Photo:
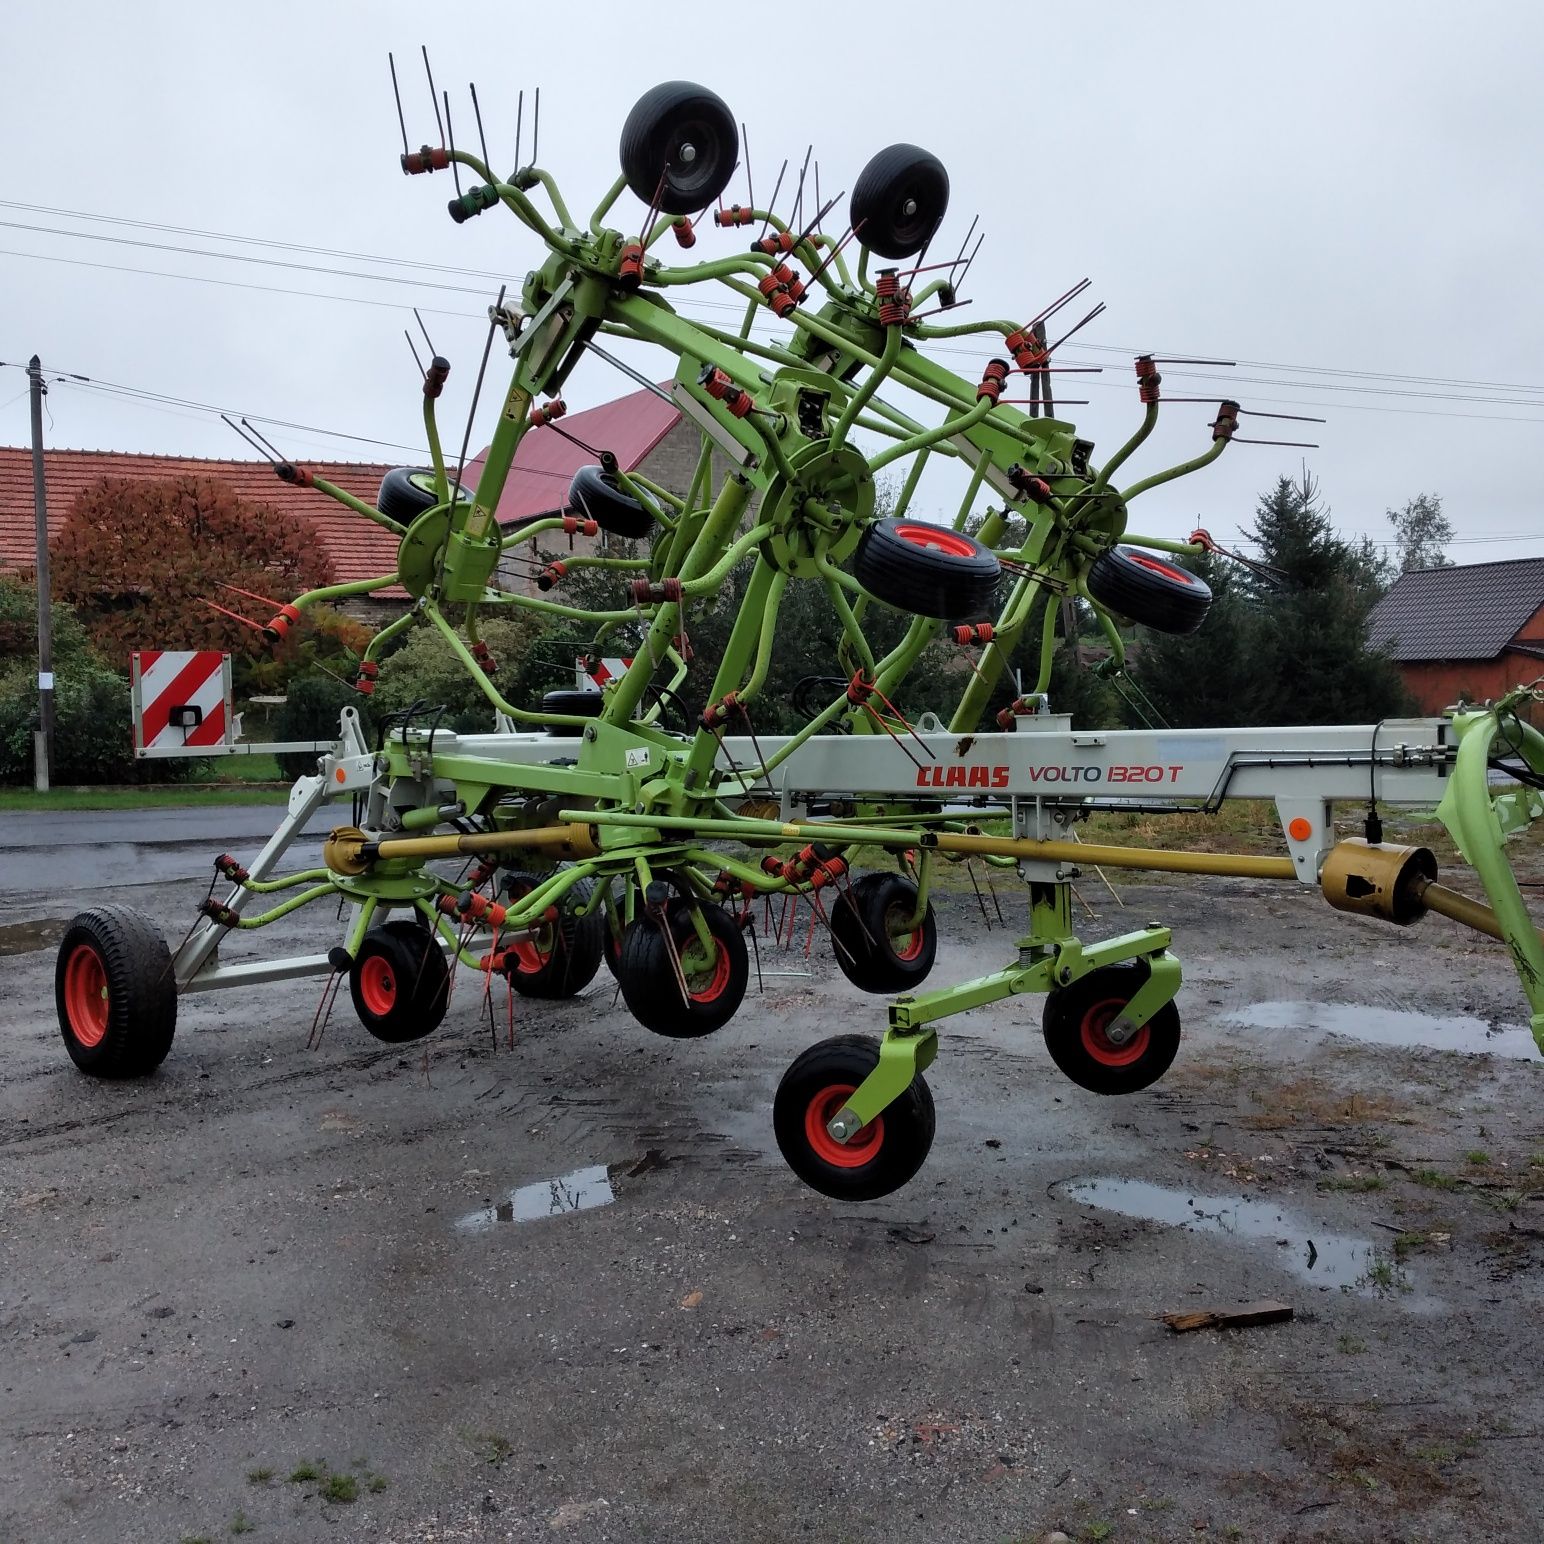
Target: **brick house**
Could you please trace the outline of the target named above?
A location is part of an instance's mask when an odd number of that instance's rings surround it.
[[[576,471],[597,458],[573,440],[611,451],[625,470],[637,471],[674,492],[687,491],[701,445],[700,435],[672,405],[644,388],[619,399],[560,420],[568,439],[551,429],[531,430],[522,441],[496,513],[501,525],[568,511],[568,484]],[[260,502],[310,522],[330,558],[335,582],[343,582],[392,572],[396,564],[397,538],[321,494],[281,482],[265,461],[61,449],[44,451],[48,528],[55,535],[77,496],[104,477],[156,480],[187,475],[218,479],[248,501]],[[36,563],[31,453],[29,447],[0,447],[0,572],[31,573]],[[308,469],[372,504],[388,465],[305,460]],[[366,620],[380,623],[401,611],[407,592],[395,588],[374,598],[349,603],[347,609]],[[474,488],[485,452],[469,461],[462,481]],[[511,570],[503,576],[511,588],[530,584],[529,575]],[[575,551],[595,550],[595,541],[576,536]]]
[[[1369,615],[1369,644],[1388,651],[1423,712],[1437,713],[1462,699],[1475,702],[1497,698],[1510,688],[1544,675],[1544,561],[1544,557],[1418,570],[1403,573]]]

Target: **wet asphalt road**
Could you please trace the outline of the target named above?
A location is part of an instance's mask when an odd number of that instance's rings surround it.
[[[0,820],[0,897],[59,889],[86,891],[106,890],[209,875],[212,857],[228,848],[249,859],[267,839],[284,812],[280,805],[66,812],[6,812]],[[317,854],[328,827],[337,823],[337,810],[320,810],[291,849],[298,855]]]
[[[1055,1527],[1080,1540],[1384,1541],[1536,1538],[1544,1485],[1521,1450],[1544,1425],[1544,1212],[1533,1160],[1544,1160],[1540,1062],[1473,1050],[1476,1022],[1511,1030],[1522,1021],[1517,989],[1487,944],[1330,916],[1311,894],[1236,881],[1122,887],[1127,910],[1102,905],[1090,937],[1157,917],[1173,924],[1186,975],[1181,1059],[1157,1088],[1117,1101],[1081,1092],[1055,1073],[1040,1042],[1035,998],[949,1021],[932,1071],[939,1137],[918,1179],[880,1202],[845,1207],[802,1188],[770,1136],[769,1103],[784,1066],[819,1037],[880,1028],[884,1005],[850,987],[822,948],[768,956],[765,986],[722,1031],[695,1043],[649,1036],[616,1005],[607,975],[570,1002],[517,1001],[513,1049],[501,998],[491,1033],[476,979],[461,978],[447,1023],[421,1046],[380,1046],[340,1002],[318,1049],[306,1047],[321,985],[315,979],[184,998],[173,1052],[152,1080],[107,1086],[73,1071],[52,1020],[53,954],[39,922],[105,898],[100,868],[77,891],[38,853],[34,887],[0,877],[0,927],[15,930],[0,966],[0,1533],[3,1544],[176,1544],[190,1539],[450,1541],[1035,1541]],[[215,850],[255,851],[278,811],[198,814],[67,818],[71,864],[120,840],[141,850],[132,900],[173,939],[187,926]],[[938,985],[1000,966],[1012,945],[982,927],[970,897],[944,896]],[[1155,1314],[1269,1297],[1292,1304],[1292,1324],[1172,1336]],[[231,956],[309,951],[330,938],[330,915],[298,915],[231,943]],[[1407,1051],[1387,1036],[1411,1004],[1454,1028],[1448,1041]],[[189,881],[149,883],[145,866],[164,856]],[[1357,1041],[1358,1005],[1377,1037]]]

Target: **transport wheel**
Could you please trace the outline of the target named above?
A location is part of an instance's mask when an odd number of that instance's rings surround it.
[[[735,121],[726,104],[709,89],[686,81],[671,81],[653,87],[636,102],[623,125],[619,150],[620,167],[631,190],[640,200],[670,215],[691,215],[715,201],[728,184],[738,161],[739,141]]]
[[[158,929],[141,912],[125,906],[107,905],[75,915],[61,940],[56,967],[56,1004],[61,1031],[70,1057],[80,1070],[98,1078],[121,1079],[148,1075],[158,1067],[169,1051],[175,1034],[177,994],[169,949]]]
[[[559,920],[544,925],[531,939],[514,944],[509,951],[518,963],[508,978],[516,991],[533,998],[558,999],[572,997],[589,984],[599,970],[606,926],[603,913],[578,914],[593,892],[592,881],[581,878],[562,897]],[[502,889],[512,902],[530,893],[542,880],[525,871],[509,871],[503,876]]]
[[[1131,1094],[1152,1085],[1169,1069],[1177,1053],[1181,1036],[1180,1017],[1173,1001],[1163,1007],[1124,1044],[1116,1044],[1107,1033],[1109,1026],[1145,982],[1148,973],[1144,965],[1135,961],[1097,969],[1068,987],[1050,991],[1044,1007],[1043,1030],[1047,1047],[1058,1068],[1081,1088],[1103,1095]]]
[[[638,916],[624,931],[617,970],[622,994],[630,1011],[648,1030],[673,1038],[693,1038],[705,1035],[725,1025],[741,1005],[748,983],[749,959],[743,932],[727,910],[713,905],[701,908],[716,947],[709,960],[693,925],[691,910],[686,903],[675,899],[666,905],[666,919],[685,980],[686,1000],[659,922],[647,915]]]
[[[860,242],[882,258],[897,259],[913,255],[929,242],[948,211],[949,177],[942,163],[934,156],[916,146],[903,143],[886,147],[871,158],[857,177],[850,200],[850,220]]]
[[[1131,547],[1117,546],[1100,555],[1090,567],[1087,580],[1089,593],[1099,604],[1141,625],[1170,634],[1194,633],[1205,619],[1212,602],[1212,592],[1204,580],[1166,560]]]
[[[653,516],[639,501],[622,490],[614,475],[595,465],[584,465],[576,472],[570,483],[568,493],[569,506],[585,517],[593,519],[602,530],[629,539],[641,538],[649,533],[653,525]]]
[[[830,911],[830,930],[835,958],[845,977],[862,991],[885,994],[909,990],[925,980],[934,965],[937,946],[937,924],[931,901],[920,924],[909,932],[897,933],[914,914],[919,887],[906,876],[888,873],[869,873],[838,897]]]
[[[380,485],[376,507],[382,514],[408,525],[418,517],[441,502],[434,491],[434,472],[428,468],[396,468],[387,472]],[[465,492],[458,489],[458,497],[465,498]]]
[[[886,518],[872,523],[864,532],[854,558],[853,572],[859,583],[878,599],[902,611],[947,620],[973,620],[995,614],[995,592],[1002,573],[997,556],[972,536],[919,520]]]
[[[870,1036],[849,1035],[825,1039],[801,1053],[785,1072],[774,1099],[774,1132],[784,1159],[803,1182],[823,1194],[842,1200],[867,1201],[896,1191],[916,1175],[928,1155],[935,1134],[936,1120],[931,1092],[920,1073],[901,1096],[843,1145],[826,1130],[829,1122],[879,1062],[879,1042]]]
[[[360,1021],[376,1039],[392,1044],[414,1041],[431,1033],[444,1017],[449,1001],[449,969],[435,932],[407,919],[396,919],[372,928],[366,933],[349,975],[351,998]]]

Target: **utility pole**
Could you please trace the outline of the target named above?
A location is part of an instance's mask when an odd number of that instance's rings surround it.
[[[35,735],[35,786],[38,791],[48,791],[53,761],[54,707],[54,680],[52,666],[51,605],[46,499],[42,447],[42,398],[45,392],[39,356],[34,353],[29,362],[33,478],[36,531],[36,581],[38,601],[38,660],[39,728]]]

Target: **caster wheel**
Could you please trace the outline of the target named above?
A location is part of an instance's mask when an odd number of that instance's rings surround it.
[[[1109,1026],[1148,978],[1146,968],[1137,961],[1097,969],[1068,987],[1050,992],[1045,1002],[1043,1028],[1046,1046],[1059,1069],[1081,1088],[1103,1095],[1129,1094],[1148,1087],[1162,1077],[1175,1060],[1181,1037],[1180,1017],[1172,1000],[1126,1041],[1118,1045],[1107,1033]]]
[[[712,1032],[728,1022],[742,1003],[749,979],[749,959],[744,935],[734,918],[720,906],[703,906],[702,911],[714,941],[714,955],[709,959],[694,927],[690,907],[676,899],[666,906],[666,919],[685,980],[685,1000],[664,934],[654,918],[640,915],[623,932],[617,971],[624,1001],[637,1020],[653,1032],[673,1038],[696,1038]]]
[[[914,913],[918,891],[914,881],[900,874],[871,873],[858,880],[849,891],[842,893],[832,907],[830,929],[836,961],[844,974],[860,990],[887,995],[912,989],[926,979],[934,964],[937,946],[937,924],[931,902],[920,925],[908,933],[896,933]]]
[[[368,930],[349,974],[350,995],[361,1023],[377,1039],[390,1044],[410,1042],[430,1034],[443,1019],[449,1002],[449,969],[436,934],[413,920],[397,919]]]
[[[865,530],[855,553],[853,571],[859,583],[875,597],[899,610],[947,620],[975,620],[997,614],[996,594],[1002,570],[996,555],[973,537],[928,522],[889,518],[875,522]]]
[[[844,1144],[836,1141],[826,1128],[847,1099],[879,1063],[879,1042],[868,1036],[841,1036],[822,1041],[803,1052],[788,1068],[774,1098],[774,1130],[780,1150],[795,1174],[809,1187],[838,1200],[866,1201],[891,1193],[906,1184],[921,1169],[934,1139],[936,1120],[931,1092],[920,1073],[901,1096]]]
[[[533,938],[511,946],[517,963],[509,978],[515,990],[528,997],[554,999],[573,997],[592,981],[600,966],[606,919],[597,913],[577,914],[593,892],[590,880],[578,880],[564,896],[558,921],[544,925]],[[512,902],[528,894],[540,883],[534,874],[512,870],[503,877],[503,891]]]

